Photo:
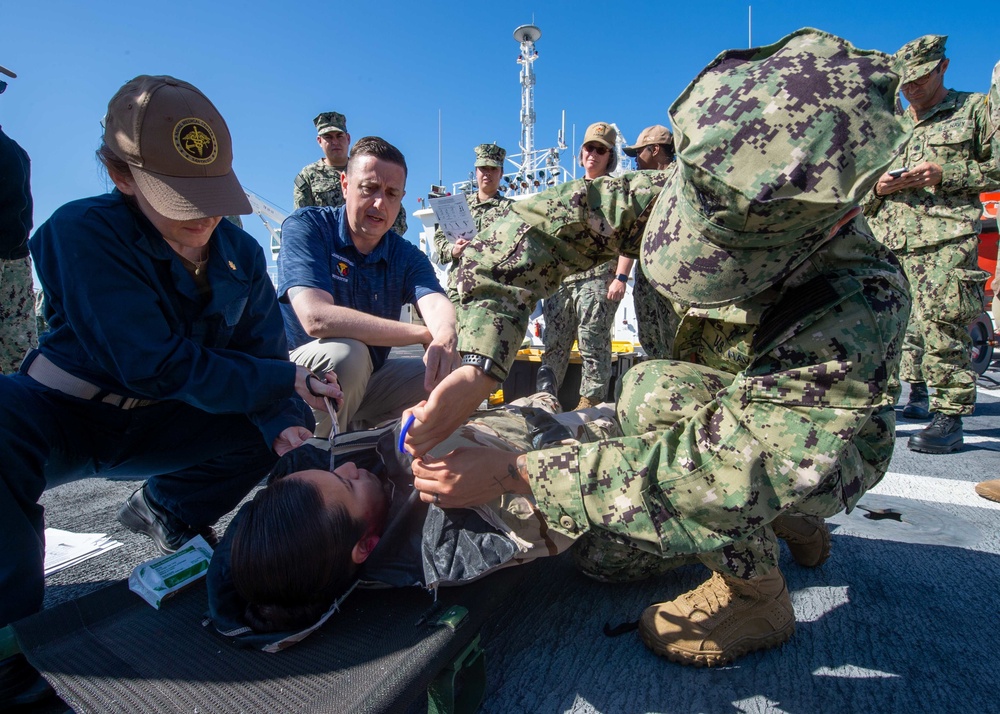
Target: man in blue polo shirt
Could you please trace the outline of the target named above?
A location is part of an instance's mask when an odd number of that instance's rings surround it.
[[[400,415],[405,408],[421,401],[457,364],[455,312],[438,281],[429,260],[416,247],[390,230],[405,194],[406,164],[400,150],[378,137],[364,137],[354,145],[341,181],[346,203],[340,207],[307,207],[298,210],[282,223],[282,246],[278,258],[278,291],[292,360],[317,373],[335,372],[345,395],[337,417],[343,427],[363,428]],[[425,347],[424,359],[387,359],[391,347],[420,344]],[[418,306],[427,326],[400,322],[400,311],[406,302]],[[329,416],[317,412],[317,437],[327,436],[330,428]]]

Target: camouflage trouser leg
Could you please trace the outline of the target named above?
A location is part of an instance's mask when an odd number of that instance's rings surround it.
[[[907,330],[900,371],[901,378],[908,382],[925,382],[934,389],[930,405],[930,410],[955,415],[973,414],[976,398],[976,376],[971,367],[972,342],[968,332],[968,324],[983,311],[985,300],[984,282],[989,275],[977,267],[978,237],[972,237],[927,249],[903,253],[899,256],[910,282],[913,306]]]
[[[633,292],[633,300],[637,324],[639,341],[649,358],[654,359],[669,359],[672,352],[673,339],[679,324],[679,318],[670,303],[654,289],[639,266],[635,273]]]
[[[602,275],[569,284],[575,308],[578,328],[578,343],[582,361],[580,395],[601,403],[607,399],[611,373],[611,332],[617,304],[607,300],[607,284]]]
[[[643,362],[627,372],[623,380],[623,389],[616,408],[622,428],[626,435],[635,435],[663,429],[686,417],[692,417],[714,400],[716,393],[726,388],[732,381],[732,375],[706,367],[688,363],[661,360]],[[711,570],[745,578],[764,574],[777,564],[778,556],[777,540],[769,524],[755,529],[748,523],[740,530],[748,535],[717,550],[699,553],[698,557]],[[657,399],[651,395],[664,395]]]
[[[0,260],[0,374],[10,374],[16,372],[27,351],[37,345],[37,337],[35,313],[35,304],[30,257],[10,260]]]
[[[554,370],[557,389],[562,384],[567,370],[571,348],[577,332],[576,314],[571,293],[567,286],[563,285],[551,296],[545,299],[543,309],[545,323],[544,342],[545,349],[541,362]]]

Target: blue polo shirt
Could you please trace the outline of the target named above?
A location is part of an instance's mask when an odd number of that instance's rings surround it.
[[[415,246],[394,232],[389,230],[370,254],[364,255],[355,248],[348,232],[345,207],[305,207],[297,210],[281,224],[281,247],[277,261],[278,293],[289,349],[293,350],[313,339],[306,333],[289,302],[288,291],[294,287],[318,288],[330,294],[335,304],[382,318],[398,320],[403,304],[414,304],[425,295],[444,292],[427,257]],[[388,357],[391,347],[369,346],[374,369],[379,369]]]

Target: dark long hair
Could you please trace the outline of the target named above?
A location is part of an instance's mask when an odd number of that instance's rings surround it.
[[[244,617],[255,631],[264,632],[302,629],[313,624],[352,583],[357,567],[351,559],[352,549],[366,531],[365,524],[354,520],[341,505],[328,510],[316,485],[296,479],[282,478],[257,493],[246,509],[234,533],[231,548],[232,581],[237,592],[248,603]]]

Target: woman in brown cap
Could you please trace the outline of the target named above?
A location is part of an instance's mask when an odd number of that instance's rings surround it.
[[[250,206],[232,169],[232,141],[223,117],[199,89],[171,77],[139,76],[122,87],[110,102],[99,156],[117,189],[108,194],[74,201],[58,209],[30,240],[30,249],[46,299],[45,316],[50,328],[14,375],[0,376],[0,453],[5,454],[0,483],[0,522],[4,523],[5,545],[0,560],[0,627],[40,610],[43,594],[43,508],[37,503],[48,479],[117,474],[149,479],[121,508],[117,518],[131,530],[148,534],[162,552],[172,552],[196,534],[215,542],[212,524],[233,508],[265,476],[278,457],[309,439],[314,422],[309,408],[342,396],[336,384],[323,382],[289,362],[282,320],[262,249],[254,239],[221,216],[250,213]],[[38,675],[22,660],[0,662],[1,709],[38,687]]]
[[[618,304],[607,299],[607,285],[614,277],[616,262],[610,261],[566,279],[557,291],[544,301],[545,335],[545,350],[539,370],[537,384],[539,389],[556,393],[566,374],[572,343],[577,340],[582,362],[579,403],[574,408],[583,409],[606,401],[611,372],[611,329]],[[586,180],[592,180],[610,174],[617,165],[616,141],[618,133],[612,124],[598,122],[588,126],[578,160],[584,169]]]

